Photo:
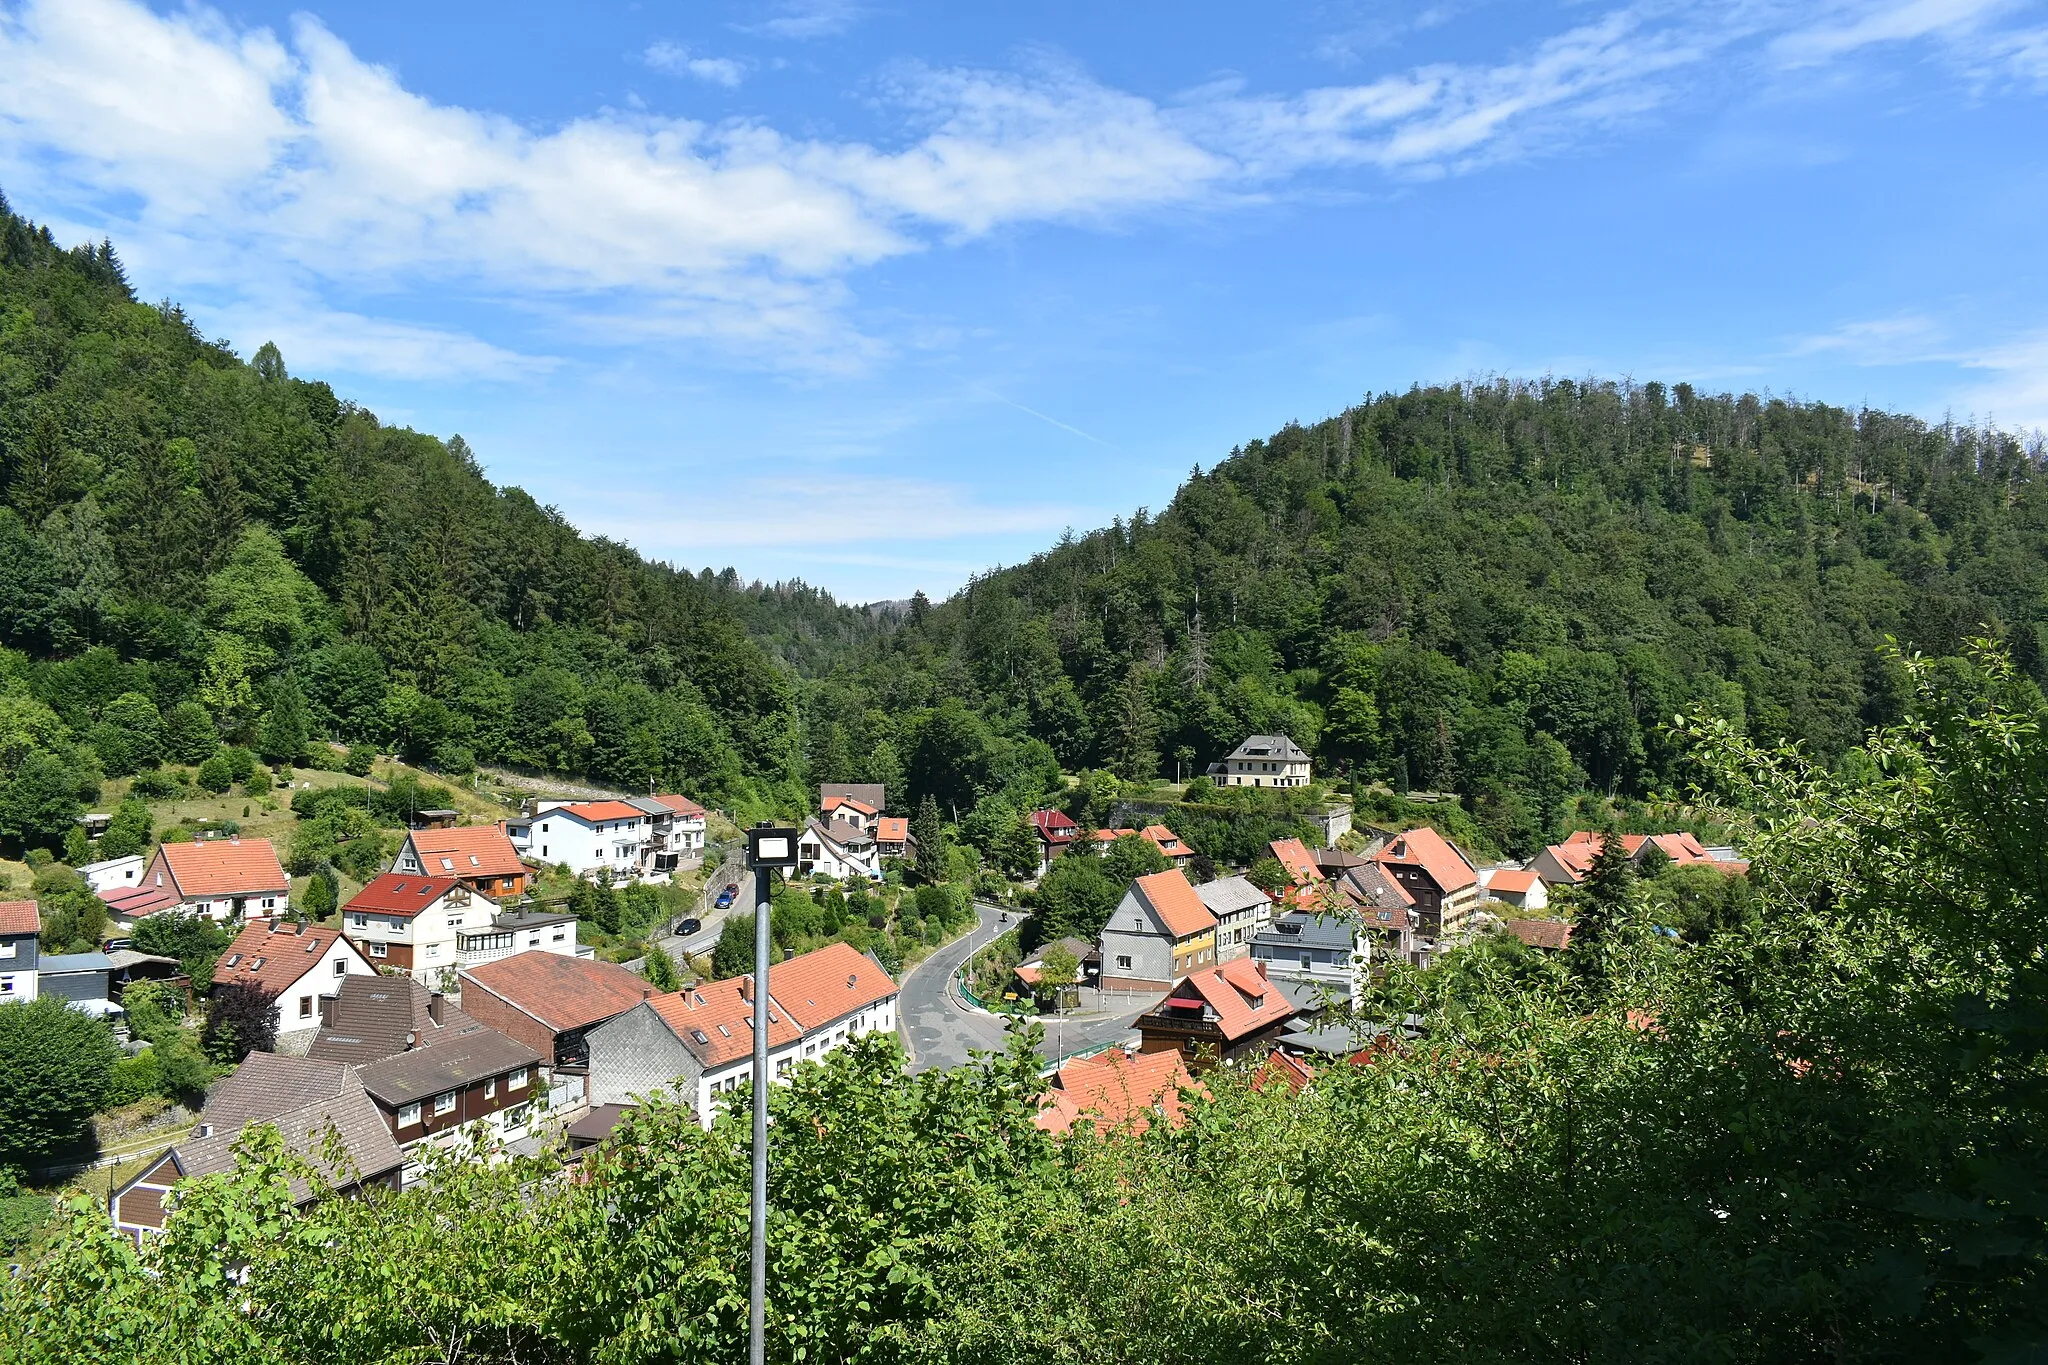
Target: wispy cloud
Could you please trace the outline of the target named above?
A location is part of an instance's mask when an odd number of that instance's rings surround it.
[[[740,31],[783,39],[804,40],[835,36],[848,30],[867,15],[867,7],[848,0],[781,0],[773,17],[754,24],[739,26]]]
[[[1790,355],[1836,355],[1851,365],[1877,367],[1936,365],[1983,377],[1959,386],[1950,397],[1954,408],[2012,429],[2048,430],[2048,330],[2036,330],[1987,339],[1968,329],[1915,312],[1890,317],[1846,322],[1828,332],[1796,339],[1789,348]]]
[[[673,75],[686,76],[728,88],[736,88],[745,80],[746,68],[742,62],[731,58],[693,56],[686,46],[663,40],[649,46],[643,54],[644,63],[652,69]]]
[[[1774,54],[1792,64],[1816,64],[1864,47],[1975,31],[1990,19],[2015,7],[2014,0],[1889,0],[1885,3],[1836,3],[1815,5],[1810,22],[1776,38],[1771,45]]]

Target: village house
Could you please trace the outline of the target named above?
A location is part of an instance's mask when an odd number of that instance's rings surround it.
[[[554,1069],[584,1074],[588,1064],[587,1033],[597,1025],[625,1012],[657,992],[653,986],[637,974],[614,964],[551,952],[522,952],[458,972],[463,1010],[482,1023],[537,1050]]]
[[[1078,825],[1069,817],[1059,810],[1039,810],[1031,813],[1029,817],[1040,842],[1040,857],[1039,876],[1049,872],[1053,863],[1072,843],[1079,833]]]
[[[1100,942],[1103,990],[1163,990],[1175,980],[1216,961],[1216,919],[1180,871],[1172,870],[1137,878],[1107,921]]]
[[[1299,838],[1290,837],[1271,841],[1267,847],[1290,880],[1290,886],[1283,891],[1282,900],[1290,908],[1312,907],[1321,904],[1326,891],[1326,879],[1316,859]]]
[[[356,1071],[338,1063],[254,1052],[235,1073],[212,1086],[192,1133],[112,1191],[107,1204],[116,1230],[137,1239],[163,1229],[167,1197],[180,1181],[233,1170],[236,1163],[233,1148],[248,1123],[274,1124],[287,1149],[306,1159],[329,1185],[347,1195],[368,1187],[399,1188],[404,1157]],[[302,1175],[287,1179],[293,1201],[303,1209],[319,1192]],[[339,1160],[329,1157],[330,1134],[340,1139]]]
[[[853,796],[839,795],[826,795],[820,802],[821,816],[828,821],[839,820],[872,835],[881,816],[881,810]]]
[[[1544,918],[1506,920],[1501,927],[1529,948],[1558,953],[1568,947],[1571,939],[1571,926],[1566,921]]]
[[[1399,834],[1375,855],[1374,861],[1404,888],[1414,902],[1412,914],[1421,937],[1434,941],[1462,934],[1467,917],[1480,901],[1482,890],[1474,863],[1434,829],[1425,825]]]
[[[1185,870],[1194,857],[1194,851],[1169,828],[1161,824],[1154,824],[1140,829],[1097,830],[1093,836],[1098,854],[1106,854],[1117,839],[1127,837],[1141,837],[1151,844],[1177,869]]]
[[[1121,1130],[1142,1133],[1157,1119],[1178,1126],[1186,1107],[1181,1092],[1203,1090],[1188,1070],[1179,1048],[1137,1054],[1116,1047],[1093,1057],[1069,1059],[1053,1074],[1034,1121],[1040,1130],[1064,1135],[1085,1118],[1102,1134]]]
[[[1239,959],[1229,963],[1201,968],[1175,984],[1164,1000],[1137,1020],[1141,1053],[1173,1051],[1183,1056],[1191,1071],[1199,1072],[1219,1062],[1239,1059],[1269,1044],[1296,1015],[1295,1007],[1275,982],[1269,981],[1263,964],[1255,959]]]
[[[1263,973],[1284,988],[1296,1007],[1306,1011],[1320,1008],[1325,997],[1356,1004],[1361,999],[1370,949],[1361,924],[1348,914],[1297,910],[1281,916],[1253,938],[1250,955]]]
[[[702,1122],[709,1127],[718,1098],[752,1076],[754,978],[750,974],[659,995],[590,1030],[590,1095],[594,1104],[623,1103],[674,1085]],[[781,1080],[799,1062],[815,1060],[867,1033],[894,1031],[898,986],[873,960],[842,941],[773,965],[769,973],[770,1075]]]
[[[1044,978],[1046,957],[1056,948],[1072,955],[1076,964],[1074,981],[1060,988],[1060,998],[1054,1003],[1064,1009],[1077,999],[1076,993],[1081,986],[1097,986],[1102,972],[1098,947],[1076,937],[1066,936],[1041,946],[1013,969],[1013,974],[1021,985],[1034,995],[1041,995],[1052,988],[1047,985]]]
[[[876,822],[874,836],[878,855],[883,858],[902,858],[914,856],[917,850],[916,841],[909,831],[909,820],[904,817],[880,816]]]
[[[114,925],[129,930],[149,915],[169,911],[206,916],[220,922],[277,915],[289,907],[290,882],[269,840],[231,838],[161,844],[137,883],[99,891]]]
[[[870,809],[879,812],[887,809],[885,784],[876,783],[826,783],[819,786],[819,809],[827,809],[825,803],[835,798],[849,798],[861,803]]]
[[[650,822],[641,852],[640,874],[643,879],[665,880],[680,870],[692,869],[701,865],[706,842],[707,814],[705,808],[687,797],[670,793],[628,798],[628,803],[648,816]]]
[[[1482,870],[1480,875],[1486,901],[1499,903],[1524,911],[1536,911],[1548,907],[1548,888],[1540,876],[1533,870],[1502,867]]]
[[[95,895],[135,888],[140,884],[148,861],[139,853],[87,864],[77,869]]]
[[[214,974],[214,990],[232,986],[250,986],[273,996],[277,1052],[304,1054],[320,1026],[320,998],[335,995],[345,975],[376,975],[375,967],[340,931],[316,926],[254,919],[245,926],[218,960]]]
[[[1385,960],[1405,961],[1417,966],[1427,966],[1435,941],[1422,939],[1416,932],[1415,899],[1387,869],[1373,863],[1347,871],[1335,884],[1338,906],[1350,914],[1363,932],[1374,957]]]
[[[578,945],[577,918],[572,912],[522,911],[501,911],[486,923],[458,930],[456,944],[457,965],[463,969],[523,952],[544,951],[573,956],[594,956],[594,949]]]
[[[1312,778],[1310,757],[1286,735],[1252,735],[1222,761],[1209,766],[1208,773],[1218,785],[1233,786],[1293,788],[1308,786]]]
[[[405,1157],[402,1184],[418,1179],[427,1149],[451,1146],[470,1124],[478,1125],[476,1132],[507,1144],[530,1135],[539,1109],[533,1101],[547,1090],[542,1054],[532,1047],[485,1027],[413,1048],[362,1067],[360,1079]]]
[[[1620,835],[1625,853],[1639,871],[1658,853],[1670,863],[1682,865],[1706,864],[1731,875],[1747,872],[1749,863],[1733,856],[1733,850],[1720,850],[1731,856],[1717,857],[1688,832],[1649,835],[1635,834]],[[1548,886],[1577,885],[1588,875],[1604,841],[1597,831],[1579,830],[1569,834],[1563,843],[1546,847],[1526,866]]]
[[[96,950],[82,953],[40,956],[38,964],[36,989],[39,997],[61,999],[72,1009],[104,1019],[123,1014],[121,1007],[111,998],[115,964],[107,954]]]
[[[485,1026],[453,1004],[442,994],[407,976],[395,974],[370,977],[351,975],[343,978],[335,995],[320,1000],[322,1023],[306,1055],[316,1060],[332,1061],[359,1068],[398,1054],[483,1030]]]
[[[0,901],[0,1002],[34,1000],[38,994],[38,974],[40,921],[38,905],[34,900]]]
[[[814,818],[809,820],[799,839],[798,875],[823,875],[835,879],[858,878],[879,881],[883,876],[878,845],[872,833],[836,817],[829,820]]]
[[[1262,890],[1242,876],[1215,879],[1196,887],[1196,893],[1217,921],[1217,961],[1228,961],[1248,955],[1251,940],[1270,923],[1273,907],[1272,899]]]
[[[370,961],[430,981],[458,967],[458,936],[463,927],[481,927],[491,923],[491,903],[476,896],[465,882],[453,878],[387,872],[376,877],[341,909],[344,931]]]
[[[527,890],[529,871],[501,824],[409,830],[390,871],[404,873],[457,878],[477,894],[494,900],[522,895]]]
[[[505,822],[506,837],[521,856],[541,864],[565,866],[579,876],[593,878],[608,871],[618,881],[636,880],[641,875],[643,851],[650,837],[655,817],[626,801],[547,801],[535,802],[526,817]]]

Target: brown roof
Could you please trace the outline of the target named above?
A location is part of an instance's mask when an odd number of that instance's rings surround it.
[[[850,797],[878,810],[886,808],[885,785],[876,783],[829,783],[820,785],[820,802],[834,796]]]
[[[408,839],[420,859],[423,871],[431,875],[466,877],[498,877],[520,875],[525,869],[516,850],[500,825],[479,825],[409,831]]]
[[[1216,928],[1215,918],[1179,869],[1138,877],[1132,887],[1176,939]]]
[[[189,899],[288,891],[289,881],[268,839],[237,839],[161,844],[159,852],[184,898]]]
[[[351,975],[344,977],[324,1023],[308,1051],[309,1057],[361,1067],[405,1051],[482,1030],[485,1026],[444,999],[439,1006],[440,1020],[434,1020],[432,1009],[433,992],[407,975]]]
[[[1235,1041],[1291,1017],[1296,1011],[1281,990],[1267,979],[1261,963],[1251,958],[1243,958],[1198,970],[1182,980],[1156,1009],[1162,1014],[1172,1007],[1185,1008],[1192,1003],[1204,1004],[1227,1041]]]
[[[438,877],[399,873],[384,873],[377,876],[343,907],[344,911],[356,910],[411,917],[432,906],[451,891],[464,885],[454,877]]]
[[[40,933],[40,923],[38,905],[34,900],[0,901],[0,935],[31,935]]]
[[[190,1139],[172,1149],[183,1176],[190,1178],[233,1170],[235,1163],[233,1148],[247,1123],[274,1123],[289,1150],[302,1156],[331,1183],[344,1185],[385,1175],[401,1166],[404,1158],[385,1121],[354,1072],[335,1064],[316,1064],[327,1077],[309,1087],[296,1098],[280,1094],[287,1107],[239,1116],[230,1124],[227,1115],[216,1116],[211,1101],[201,1118],[215,1127],[208,1137]],[[347,1160],[339,1165],[324,1158],[329,1126],[342,1140]],[[288,1183],[295,1200],[303,1204],[313,1194],[307,1181],[294,1176]],[[251,1053],[252,1060],[269,1054]]]
[[[1567,922],[1553,919],[1519,919],[1505,921],[1505,929],[1528,947],[1559,951],[1568,946],[1571,935],[1571,927]]]
[[[1083,1116],[1091,1120],[1099,1131],[1111,1131],[1129,1124],[1134,1131],[1144,1131],[1155,1115],[1177,1125],[1184,1111],[1182,1089],[1202,1090],[1188,1072],[1178,1050],[1133,1054],[1114,1048],[1095,1057],[1070,1059],[1052,1076],[1052,1088],[1041,1100],[1035,1126],[1051,1133],[1066,1133]]]
[[[1411,907],[1415,904],[1412,894],[1378,864],[1372,864],[1366,867],[1352,869],[1346,872],[1340,882],[1340,889],[1361,906],[1366,908]]]
[[[567,1127],[566,1134],[572,1140],[594,1143],[609,1137],[613,1131],[637,1106],[630,1104],[610,1103],[593,1107],[588,1113]]]
[[[279,923],[259,919],[250,922],[235,938],[218,961],[214,976],[214,985],[251,984],[272,994],[281,994],[321,963],[328,949],[342,936],[338,930],[309,925],[301,927],[289,922]]]
[[[653,986],[636,974],[617,965],[550,952],[524,952],[460,971],[460,977],[532,1016],[558,1034],[619,1015],[655,993]]]
[[[844,942],[836,942],[772,966],[768,977],[771,999],[785,1008],[806,1033],[819,1029],[898,993],[898,985],[876,963]]]
[[[687,816],[703,816],[707,813],[704,807],[687,797],[676,794],[657,794],[652,799],[668,807],[678,815]]]
[[[522,1068],[535,1068],[544,1060],[533,1048],[495,1031],[485,1028],[392,1056],[360,1069],[363,1085],[385,1108],[393,1108]]]
[[[650,999],[648,1003],[706,1069],[718,1067],[749,1056],[753,1048],[753,1011],[752,976],[742,976],[707,983]],[[802,1032],[771,991],[769,1042],[771,1050],[799,1041]]]
[[[1399,864],[1420,867],[1445,895],[1477,883],[1477,874],[1470,862],[1433,828],[1425,826],[1402,832],[1375,857],[1383,865]]]
[[[231,1074],[210,1086],[199,1117],[199,1126],[238,1133],[246,1123],[265,1119],[318,1100],[334,1098],[346,1088],[346,1068],[335,1062],[255,1051]]]

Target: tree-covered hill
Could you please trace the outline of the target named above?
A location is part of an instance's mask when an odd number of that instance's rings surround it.
[[[831,781],[918,750],[899,722],[951,697],[975,714],[996,742],[1041,739],[1068,768],[1101,764],[1133,778],[1198,770],[1254,731],[1287,731],[1316,754],[1320,771],[1460,793],[1494,843],[1524,854],[1557,831],[1575,791],[1646,794],[1680,777],[1678,751],[1659,728],[1680,710],[1729,716],[1761,740],[1795,739],[1829,759],[1898,713],[1900,679],[1876,648],[1890,634],[1910,649],[1951,655],[1965,636],[1987,625],[2036,679],[2048,664],[2048,505],[2039,448],[1997,432],[1785,399],[1701,394],[1686,385],[1496,382],[1385,394],[1310,427],[1294,425],[1190,476],[1163,513],[1137,515],[976,581],[813,691],[810,766]]]
[[[603,538],[585,536],[519,489],[492,486],[466,443],[387,426],[322,383],[292,377],[269,344],[247,362],[199,334],[177,306],[138,303],[111,245],[68,249],[0,202],[0,630],[14,711],[0,781],[12,780],[29,750],[53,751],[87,784],[95,761],[115,773],[178,751],[169,720],[180,707],[202,706],[215,734],[185,739],[288,749],[310,737],[387,744],[450,769],[481,760],[574,770],[634,788],[653,780],[746,808],[784,807],[800,799],[796,668],[820,665],[887,624],[803,585],[747,586],[731,574],[683,573]],[[110,711],[146,741],[104,754],[79,744]]]

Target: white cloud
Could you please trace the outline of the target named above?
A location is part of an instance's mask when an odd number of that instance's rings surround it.
[[[801,40],[835,36],[846,31],[866,15],[866,7],[847,0],[781,0],[774,17],[753,25],[739,26],[742,31],[777,38]]]
[[[652,69],[675,75],[684,75],[729,88],[737,88],[745,78],[746,68],[740,61],[729,58],[693,57],[687,47],[671,42],[654,43],[643,53],[643,60]]]
[[[249,353],[266,341],[275,342],[291,367],[317,373],[335,372],[401,380],[479,379],[505,381],[523,379],[555,369],[558,363],[554,358],[522,355],[459,332],[326,309],[310,304],[238,302],[209,310],[209,322],[223,327]]]
[[[1793,65],[1815,64],[1873,44],[1901,42],[1974,30],[1986,20],[2013,7],[2013,0],[1890,0],[1885,4],[1855,3],[1815,6],[1823,18],[1779,37],[1772,44],[1773,53]]]
[[[1828,332],[1796,339],[1789,351],[1794,355],[1834,354],[1858,365],[1910,364],[1926,359],[1942,339],[1942,330],[1931,318],[1916,314],[1903,314],[1888,318],[1851,321]]]
[[[1960,397],[1967,407],[2009,430],[2048,431],[2048,331],[2036,331],[1955,358],[1963,367],[1990,375],[1989,379],[1966,390]]]
[[[1994,341],[1958,340],[1955,333],[1971,329],[1948,325],[1919,314],[1903,314],[1887,318],[1851,321],[1828,332],[1799,339],[1790,349],[1793,355],[1833,354],[1856,366],[1941,366],[1987,376],[1954,391],[1953,407],[2011,429],[2037,430],[2048,428],[2048,331],[2027,332]]]

